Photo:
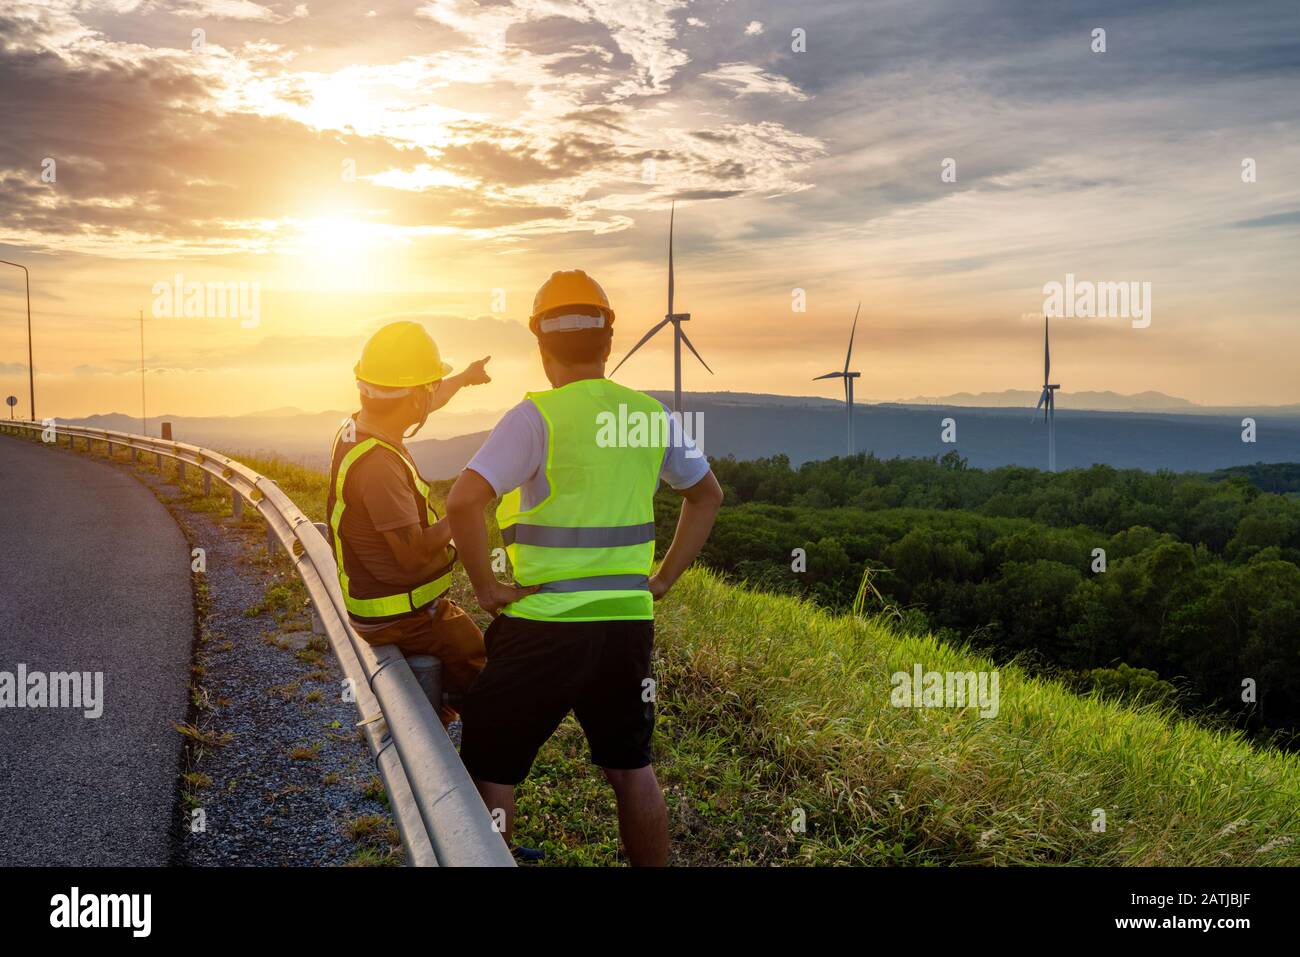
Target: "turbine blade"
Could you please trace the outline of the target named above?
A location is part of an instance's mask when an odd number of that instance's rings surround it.
[[[668,303],[667,314],[672,316],[674,305],[674,276],[673,253],[673,230],[675,215],[675,199],[670,210],[670,231],[668,253]]]
[[[851,355],[854,343],[856,324],[860,310],[860,301],[859,303],[854,318],[852,327],[850,340],[844,368],[846,374],[849,370],[849,366],[851,359]]]
[[[649,330],[623,358],[610,374],[610,378],[616,373],[623,363],[662,328],[669,323],[669,319],[664,319]]]
[[[712,370],[703,359],[690,341],[685,332],[681,330],[680,323],[677,327],[677,331],[684,343],[707,370],[712,374]]]
[[[1045,315],[1045,346],[1044,385],[1046,386],[1050,381],[1050,350],[1048,324],[1049,320]]]
[[[836,371],[819,376],[814,378],[812,381],[814,381],[836,377],[842,377],[847,378],[843,372]]]
[[[1044,404],[1048,399],[1049,391],[1045,387],[1040,395],[1037,405],[1035,407],[1035,415],[1031,417],[1031,423],[1035,420],[1038,409],[1043,408]]]

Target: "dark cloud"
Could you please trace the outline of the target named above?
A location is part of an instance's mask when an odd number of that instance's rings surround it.
[[[625,112],[605,105],[585,108],[564,114],[561,118],[564,122],[599,127],[617,133],[626,133],[626,128],[621,121],[625,118]]]
[[[673,194],[673,199],[686,200],[699,200],[722,199],[741,195],[744,190],[717,190],[697,189],[680,191]]]
[[[1233,228],[1268,228],[1280,226],[1291,226],[1300,225],[1300,210],[1294,210],[1236,222],[1232,224]]]

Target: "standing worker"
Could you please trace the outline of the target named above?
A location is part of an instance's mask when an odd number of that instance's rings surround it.
[[[351,624],[358,635],[372,645],[395,645],[406,654],[428,654],[441,658],[445,688],[453,694],[464,694],[484,664],[483,635],[470,617],[447,596],[455,559],[449,550],[450,534],[448,520],[439,518],[429,498],[430,492],[402,441],[422,427],[430,413],[446,404],[462,386],[490,382],[485,366],[490,356],[472,363],[459,375],[447,376],[452,367],[442,361],[437,345],[421,324],[404,320],[380,327],[366,343],[354,370],[362,409],[344,422],[334,440],[327,509],[339,580]],[[445,726],[457,717],[455,709],[443,705],[440,716]]]
[[[602,288],[581,270],[553,273],[536,294],[530,323],[551,390],[529,394],[503,418],[457,480],[446,500],[452,533],[480,605],[495,616],[486,636],[488,663],[465,700],[462,757],[490,811],[504,813],[506,843],[512,843],[516,785],[527,776],[538,751],[572,709],[583,729],[593,758],[614,788],[625,855],[633,865],[665,865],[669,856],[666,802],[650,762],[655,700],[651,672],[654,602],[665,594],[703,547],[722,501],[722,491],[703,456],[659,401],[604,378],[615,315]],[[651,575],[655,549],[653,496],[662,477],[684,498],[675,536],[657,573]],[[498,582],[491,569],[483,510],[498,495],[503,496],[496,516],[518,586]],[[609,424],[633,420],[667,425],[611,439]]]

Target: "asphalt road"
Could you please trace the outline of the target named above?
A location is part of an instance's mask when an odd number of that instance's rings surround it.
[[[184,721],[194,622],[188,548],[179,528],[153,494],[129,474],[81,455],[0,434],[0,704],[6,672],[16,676],[20,663],[30,672],[103,672],[102,716],[87,719],[82,708],[0,708],[0,865],[166,865],[181,752],[173,721]]]

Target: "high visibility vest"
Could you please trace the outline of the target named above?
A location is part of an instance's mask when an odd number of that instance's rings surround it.
[[[647,587],[655,549],[653,499],[668,442],[666,411],[657,400],[606,379],[589,379],[525,396],[539,411],[546,425],[545,477],[547,497],[524,510],[521,488],[505,494],[497,510],[498,523],[516,581],[522,585],[542,584],[541,591],[505,606],[503,612],[510,616],[547,621],[653,619],[653,600]]]
[[[372,594],[358,594],[348,570],[357,568],[358,560],[341,534],[343,518],[347,505],[344,489],[348,472],[364,455],[391,453],[399,458],[409,471],[412,482],[412,493],[418,501],[421,528],[426,528],[437,522],[438,517],[428,498],[430,489],[420,476],[413,463],[394,446],[378,438],[358,431],[354,443],[343,442],[341,428],[333,445],[331,477],[327,500],[332,545],[335,555],[339,581],[348,613],[360,620],[380,621],[402,617],[431,604],[450,589],[454,559],[436,570],[429,580],[407,591],[393,592],[382,589]]]

